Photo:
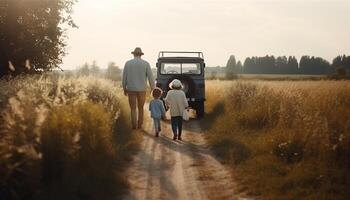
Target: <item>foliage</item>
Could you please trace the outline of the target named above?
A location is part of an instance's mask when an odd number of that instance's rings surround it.
[[[329,74],[331,71],[330,63],[327,61],[319,57],[316,57],[302,56],[300,60],[299,69],[299,73],[304,74]]]
[[[278,81],[252,81],[230,82],[217,81],[207,84],[208,94],[212,90],[221,95],[208,96],[206,104],[209,113],[203,124],[208,128],[207,137],[212,148],[225,162],[233,164],[237,177],[243,185],[248,185],[252,194],[261,195],[266,199],[346,199],[350,194],[350,177],[348,173],[350,162],[350,110],[350,84],[346,81],[302,81],[298,82]]]
[[[65,49],[66,27],[76,27],[71,17],[72,9],[75,0],[0,0],[0,77],[8,74],[17,75],[23,73],[32,73],[51,70],[58,67],[62,60],[62,58],[65,54]]]
[[[77,75],[80,76],[89,76],[90,74],[90,68],[88,63],[85,63],[84,65],[77,70]]]
[[[127,103],[121,95],[121,91],[111,81],[89,77],[74,78],[74,79],[57,76],[19,77],[9,80],[0,80],[0,105],[1,109],[0,124],[0,174],[4,174],[0,179],[0,199],[9,199],[110,199],[117,198],[116,192],[120,192],[126,186],[124,180],[120,175],[122,171],[123,161],[129,153],[130,149],[134,148],[138,140],[125,123],[129,117],[124,110]]]
[[[77,76],[87,76],[91,75],[96,77],[100,77],[101,73],[101,70],[99,66],[98,66],[96,61],[93,61],[91,64],[87,63],[84,64],[84,65],[77,69]]]
[[[241,73],[241,63],[236,63],[236,61],[235,56],[231,55],[227,63],[226,68],[226,79],[231,80],[229,79],[233,79],[237,77],[236,74]]]
[[[334,59],[332,64],[331,64],[323,58],[311,56],[311,57],[306,55],[301,57],[299,64],[297,58],[293,56],[288,57],[284,56],[275,57],[267,55],[263,57],[259,57],[255,56],[251,57],[247,57],[244,62],[243,67],[240,61],[236,61],[235,56],[231,55],[227,63],[226,68],[226,77],[230,77],[231,75],[236,73],[253,74],[305,74],[316,75],[329,74],[333,72],[339,67],[343,67],[347,70],[350,70],[350,56],[339,56]]]
[[[350,71],[350,56],[343,55],[341,56],[337,56],[333,61],[332,66],[337,69],[338,68],[343,68],[348,71]]]
[[[106,78],[109,79],[116,81],[120,81],[121,79],[121,69],[117,66],[116,66],[114,62],[112,62],[108,64],[108,67],[106,73]]]

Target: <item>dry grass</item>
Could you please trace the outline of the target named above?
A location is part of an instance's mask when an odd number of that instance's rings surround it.
[[[50,76],[21,77],[11,80],[0,80],[0,106],[1,110],[0,125],[0,199],[111,199],[118,198],[118,193],[127,186],[121,175],[124,161],[138,142],[138,138],[131,132],[125,121],[129,119],[128,113],[123,111],[126,103],[119,88],[111,81],[89,77],[75,78],[69,78]]]
[[[350,85],[348,81],[248,81],[216,82],[208,82],[207,101],[208,118],[204,123],[208,129],[207,137],[214,151],[226,162],[233,165],[238,178],[242,185],[249,185],[249,191],[266,199],[347,199],[350,195],[350,176],[348,172],[350,168]],[[215,96],[210,92],[215,91]]]

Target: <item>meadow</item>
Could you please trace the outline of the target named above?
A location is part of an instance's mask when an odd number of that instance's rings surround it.
[[[349,173],[350,167],[350,86],[349,81],[286,81],[239,80],[235,81],[207,81],[207,100],[206,105],[207,115],[202,124],[211,148],[221,160],[231,166],[233,174],[239,183],[237,190],[246,192],[264,199],[347,199],[350,195],[350,177]]]
[[[74,77],[70,78],[52,75],[44,75],[40,76],[21,76],[8,80],[4,79],[0,80],[0,181],[0,199],[114,199],[118,199],[118,195],[122,193],[127,186],[126,180],[122,175],[126,162],[130,157],[140,141],[139,137],[131,131],[128,125],[130,115],[124,110],[127,106],[126,98],[121,96],[122,92],[116,83],[108,80],[90,77]]]

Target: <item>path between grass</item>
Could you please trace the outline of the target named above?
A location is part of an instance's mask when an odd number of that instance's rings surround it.
[[[209,199],[231,199],[236,200],[249,199],[240,194],[236,194],[234,190],[235,185],[230,172],[226,167],[216,160],[205,144],[203,133],[201,131],[199,121],[192,120],[184,124],[183,141],[173,141],[169,122],[163,122],[161,135],[158,139],[154,135],[151,119],[147,118],[144,128],[141,134],[143,134],[143,140],[140,151],[134,158],[126,174],[130,187],[130,192],[123,198],[128,200],[141,199],[170,199],[193,200],[198,199],[202,200]]]

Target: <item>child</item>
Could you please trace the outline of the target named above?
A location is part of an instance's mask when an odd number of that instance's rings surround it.
[[[183,113],[186,108],[188,108],[188,104],[185,93],[181,90],[183,87],[181,81],[177,79],[174,79],[169,85],[169,86],[172,90],[168,91],[167,95],[165,99],[166,105],[170,107],[171,123],[174,136],[173,135],[173,140],[182,140],[181,136],[182,132],[182,127]]]
[[[156,137],[159,137],[159,133],[161,130],[161,122],[160,122],[163,117],[164,120],[165,116],[165,109],[163,103],[160,99],[161,95],[162,95],[162,91],[161,89],[156,87],[152,92],[153,100],[152,99],[149,105],[149,109],[151,113],[151,118],[152,118],[154,123],[155,133]]]

